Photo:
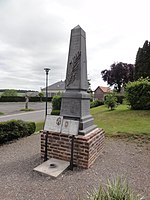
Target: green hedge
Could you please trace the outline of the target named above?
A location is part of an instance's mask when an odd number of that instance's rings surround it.
[[[124,99],[125,99],[125,96],[122,94],[117,94],[115,95],[117,99],[117,103],[120,104],[122,104]]]
[[[60,110],[52,110],[51,115],[60,115]]]
[[[99,100],[94,100],[96,101],[90,102],[90,108],[98,107],[99,106],[104,105],[104,102]]]
[[[0,122],[0,142],[1,144],[11,140],[20,138],[21,137],[28,136],[34,133],[36,128],[35,123],[33,122],[25,122],[21,120],[9,120],[11,121],[4,122]]]
[[[129,103],[130,104],[132,109],[137,110],[149,110],[150,108],[150,80],[148,79],[140,79],[140,80],[133,82],[131,82],[127,84],[125,89],[126,93],[126,98]]]
[[[25,97],[17,96],[1,96],[0,98],[0,102],[25,102],[26,101]],[[41,101],[41,97],[29,97],[29,102],[40,102]],[[46,97],[42,97],[42,101],[46,101]],[[48,101],[51,101],[52,99],[52,97],[48,97]]]
[[[61,108],[61,103],[62,97],[58,95],[57,96],[53,96],[52,101],[52,110],[60,110]]]

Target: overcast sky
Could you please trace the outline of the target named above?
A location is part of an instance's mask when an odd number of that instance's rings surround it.
[[[0,0],[0,89],[6,88],[39,90],[45,86],[45,75],[44,68],[48,66],[51,70],[49,74],[49,84],[65,79],[68,55],[69,48],[70,32],[72,28],[79,24],[86,31],[87,45],[87,59],[88,77],[91,79],[92,89],[96,89],[98,85],[106,86],[101,77],[101,71],[105,69],[109,69],[110,65],[116,62],[124,62],[134,64],[137,51],[139,47],[142,47],[145,40],[150,40],[150,0]]]

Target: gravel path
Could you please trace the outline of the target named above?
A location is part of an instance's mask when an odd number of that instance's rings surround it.
[[[126,177],[130,186],[134,191],[144,195],[146,200],[150,200],[150,147],[148,143],[127,141],[127,139],[118,139],[106,138],[105,146],[102,154],[90,169],[86,170],[75,168],[74,171],[66,171],[56,179],[50,177],[33,171],[33,168],[37,166],[41,163],[40,154],[40,135],[34,135],[24,138],[12,143],[0,146],[0,200],[77,200],[79,193],[81,196],[95,187],[98,188],[100,182],[106,183],[107,178],[117,177],[117,175]]]

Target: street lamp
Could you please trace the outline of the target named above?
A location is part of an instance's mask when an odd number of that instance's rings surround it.
[[[46,101],[45,114],[47,117],[47,108],[48,94],[48,74],[50,70],[49,68],[44,68],[44,69],[46,73]]]

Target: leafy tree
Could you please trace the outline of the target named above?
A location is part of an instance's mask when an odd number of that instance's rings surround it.
[[[39,92],[39,94],[38,94],[40,98],[40,102],[42,102],[42,99],[44,96],[43,92]]]
[[[110,108],[112,110],[116,107],[117,103],[117,99],[115,95],[113,94],[109,94],[105,96],[105,100],[104,103],[108,108],[109,109]]]
[[[2,94],[1,96],[17,96],[17,91],[13,89],[7,89],[9,90],[5,90]]]
[[[130,82],[128,81],[133,81],[134,79],[134,66],[133,64],[129,64],[120,62],[119,63],[115,63],[110,66],[110,70],[104,69],[106,70],[101,71],[101,73],[103,80],[107,82],[108,85],[112,86],[114,85],[115,90],[118,92],[120,92],[122,87],[124,87],[126,83]]]
[[[135,67],[135,80],[137,80],[142,77],[144,78],[149,77],[150,79],[150,42],[149,42],[146,40],[142,48],[139,48],[136,56]]]

